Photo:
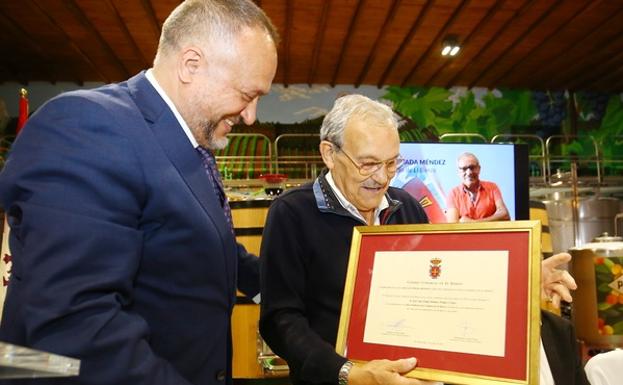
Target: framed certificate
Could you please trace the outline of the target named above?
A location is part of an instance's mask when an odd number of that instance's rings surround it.
[[[336,348],[337,352],[356,362],[362,363],[376,359],[393,359],[416,357],[419,365],[408,376],[422,379],[469,385],[538,384],[539,373],[541,233],[539,221],[511,221],[465,224],[434,224],[355,227],[353,236]]]

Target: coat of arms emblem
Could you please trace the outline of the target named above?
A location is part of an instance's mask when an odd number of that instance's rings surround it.
[[[430,268],[429,273],[431,278],[436,279],[440,276],[441,272],[441,267],[442,259],[437,257],[430,260]]]

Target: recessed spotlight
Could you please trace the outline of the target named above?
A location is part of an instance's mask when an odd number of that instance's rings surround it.
[[[449,36],[444,39],[442,47],[442,53],[441,51],[442,56],[454,56],[459,52],[460,48],[460,46],[457,38],[453,36]]]

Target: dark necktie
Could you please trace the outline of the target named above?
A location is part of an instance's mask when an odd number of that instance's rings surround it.
[[[212,184],[215,193],[219,200],[225,214],[226,219],[230,227],[232,234],[234,234],[232,217],[231,214],[231,209],[224,191],[220,173],[219,173],[214,156],[210,151],[198,145],[197,150],[200,154],[202,158],[205,170]]]

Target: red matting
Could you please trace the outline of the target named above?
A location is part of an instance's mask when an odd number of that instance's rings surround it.
[[[354,287],[351,312],[346,343],[348,358],[355,360],[368,361],[381,358],[396,359],[415,356],[418,360],[418,367],[519,380],[526,380],[526,373],[528,341],[529,281],[530,240],[528,231],[506,231],[502,232],[483,232],[407,234],[362,234],[359,252],[359,259]],[[381,251],[412,251],[474,250],[509,250],[505,355],[500,357],[375,344],[363,342],[363,338],[375,252]],[[487,266],[482,266],[484,279],[497,271],[487,271]]]

